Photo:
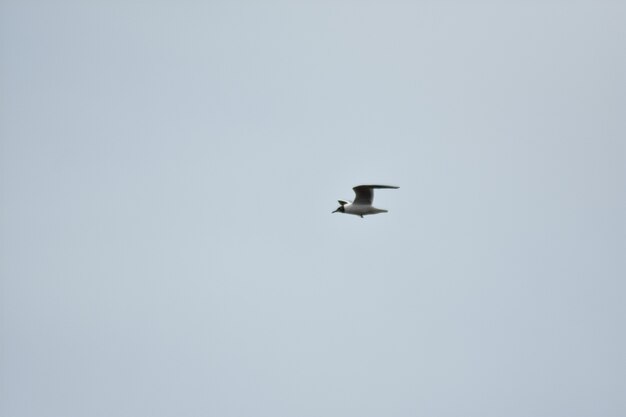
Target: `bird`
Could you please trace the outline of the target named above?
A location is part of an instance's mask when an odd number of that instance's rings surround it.
[[[380,185],[361,185],[353,187],[356,196],[353,202],[342,200],[338,200],[340,206],[334,211],[332,213],[340,212],[341,213],[357,215],[363,218],[364,215],[370,215],[389,212],[387,211],[389,210],[379,209],[372,206],[374,194],[373,189],[398,189],[398,186]]]

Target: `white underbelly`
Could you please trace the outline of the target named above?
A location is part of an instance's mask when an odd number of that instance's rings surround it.
[[[352,204],[344,206],[345,214],[364,215],[368,215],[387,212],[387,210],[378,209],[374,207],[366,205],[359,205]]]

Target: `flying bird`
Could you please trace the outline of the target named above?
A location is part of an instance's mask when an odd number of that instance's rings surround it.
[[[338,200],[340,207],[331,213],[339,212],[348,214],[359,215],[362,219],[364,215],[370,215],[389,212],[387,211],[389,210],[379,209],[372,206],[374,194],[373,189],[396,189],[400,188],[396,186],[380,185],[360,185],[353,188],[355,194],[355,198],[353,202],[342,200]]]

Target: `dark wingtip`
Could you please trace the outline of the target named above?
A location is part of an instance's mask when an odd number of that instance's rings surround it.
[[[387,185],[367,184],[363,185],[359,185],[352,188],[354,189],[361,188],[380,189],[396,189],[400,188],[399,186]]]

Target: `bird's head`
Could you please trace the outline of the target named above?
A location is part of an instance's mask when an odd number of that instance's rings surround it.
[[[340,206],[334,211],[331,213],[340,212],[345,213],[345,208],[344,206],[349,203],[348,201],[340,200],[337,201],[340,203]]]

